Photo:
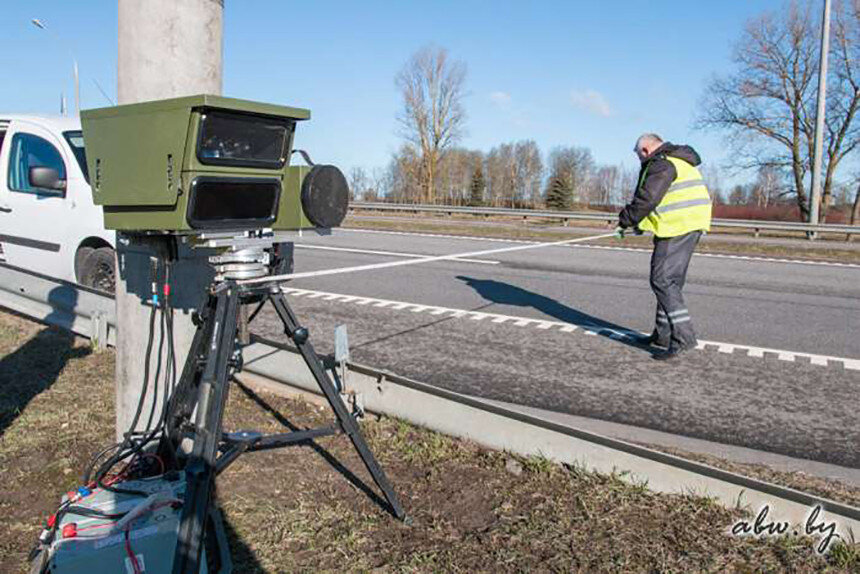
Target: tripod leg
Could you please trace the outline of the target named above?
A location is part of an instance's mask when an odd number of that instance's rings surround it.
[[[205,351],[205,361],[199,384],[193,449],[185,468],[186,490],[173,567],[173,574],[198,574],[199,570],[205,522],[209,506],[215,472],[215,462],[221,435],[222,417],[228,394],[228,372],[235,345],[238,313],[238,287],[228,282],[216,295],[215,312],[208,319],[213,322]]]
[[[213,321],[207,320],[214,314],[216,299],[209,296],[201,307],[199,312],[200,322],[197,326],[186,360],[177,385],[168,402],[165,423],[165,432],[162,438],[159,453],[168,468],[177,468],[176,452],[182,440],[182,428],[190,419],[194,411],[197,397],[194,391],[199,380],[199,365],[204,358],[203,349],[205,344],[211,337]]]
[[[335,414],[339,423],[352,442],[378,487],[381,489],[395,516],[400,519],[405,519],[406,515],[400,504],[392,487],[368,446],[355,419],[351,416],[332,383],[312,345],[308,340],[307,331],[299,325],[281,290],[275,287],[268,296],[285,327],[286,334],[292,338]]]

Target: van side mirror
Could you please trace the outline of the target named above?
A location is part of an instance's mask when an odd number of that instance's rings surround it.
[[[58,171],[54,168],[38,166],[40,167],[29,167],[29,183],[31,187],[56,191],[60,192],[64,192],[66,188],[66,180],[60,179]],[[61,193],[57,195],[63,195]]]

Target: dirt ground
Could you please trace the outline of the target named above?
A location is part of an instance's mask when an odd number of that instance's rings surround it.
[[[218,479],[218,503],[225,513],[235,572],[775,572],[860,571],[860,545],[838,544],[826,557],[815,554],[812,539],[791,536],[765,539],[731,537],[727,529],[744,514],[700,497],[657,494],[614,477],[556,465],[541,458],[523,459],[436,434],[393,419],[368,417],[361,425],[413,522],[409,526],[392,518],[380,504],[371,481],[345,436],[333,436],[300,447],[243,456]],[[12,315],[0,314],[0,482],[5,490],[0,506],[5,519],[0,526],[0,572],[24,572],[26,554],[38,534],[41,521],[55,509],[60,494],[76,486],[88,456],[113,438],[113,351],[93,352],[86,341]],[[311,403],[261,394],[234,384],[226,420],[227,430],[256,428],[277,432],[329,422],[328,412]]]

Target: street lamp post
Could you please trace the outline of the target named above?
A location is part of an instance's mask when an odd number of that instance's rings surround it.
[[[65,44],[52,30],[48,28],[46,24],[38,19],[35,18],[31,19],[31,23],[38,28],[49,32],[60,44],[65,46],[73,60],[74,87],[75,99],[75,114],[79,116],[80,108],[79,77],[77,60],[66,42]]]
[[[830,12],[831,0],[824,0],[824,7],[822,27],[819,78],[815,137],[810,200],[810,223],[815,224],[819,223],[819,207],[821,195],[821,170],[824,124],[826,109],[826,85],[828,61],[830,22]],[[810,237],[814,238],[816,233],[812,232]]]

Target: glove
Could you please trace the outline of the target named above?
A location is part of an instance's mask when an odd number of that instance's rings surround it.
[[[616,239],[623,240],[627,231],[625,227],[617,226],[614,231],[614,235]]]

